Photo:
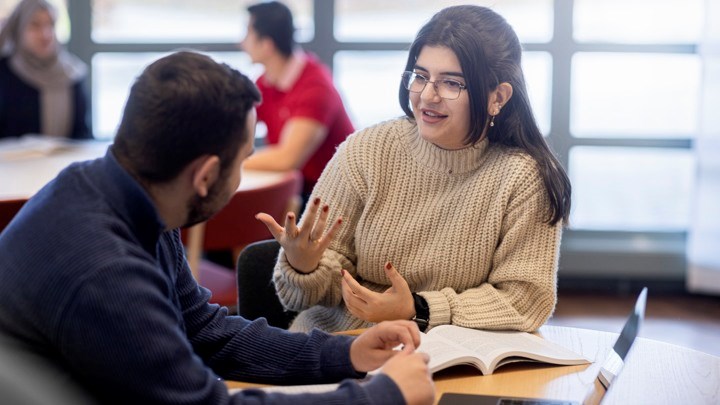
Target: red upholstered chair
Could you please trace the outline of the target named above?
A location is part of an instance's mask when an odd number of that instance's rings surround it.
[[[213,251],[224,250],[233,252],[233,262],[237,262],[237,257],[242,249],[250,243],[271,238],[273,236],[262,223],[254,218],[258,212],[269,213],[280,223],[288,211],[297,211],[302,181],[300,172],[294,171],[283,174],[280,180],[264,186],[238,191],[224,208],[208,221],[188,229],[184,238],[188,252],[188,260],[199,284],[209,289],[213,294],[210,301],[225,306],[233,310],[237,305],[236,273],[234,268],[227,268],[201,258],[203,251]]]
[[[0,200],[0,231],[1,233],[4,229],[27,201],[26,199],[16,199],[14,200]]]

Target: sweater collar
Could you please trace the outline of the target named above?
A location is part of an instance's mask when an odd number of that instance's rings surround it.
[[[418,163],[434,171],[443,172],[447,174],[462,174],[473,171],[481,166],[487,155],[486,151],[490,142],[485,138],[476,144],[462,149],[454,150],[449,150],[443,149],[427,141],[419,135],[417,126],[414,121],[410,119],[405,119],[403,126],[403,131],[401,131],[401,137],[403,141],[407,145],[409,153]]]
[[[160,235],[165,231],[165,225],[158,213],[152,200],[145,190],[118,162],[112,153],[112,148],[109,148],[104,158],[100,159],[100,163],[102,175],[98,187],[106,197],[107,202],[123,221],[127,223],[135,237],[139,240],[144,249],[154,257],[156,253],[156,248]]]

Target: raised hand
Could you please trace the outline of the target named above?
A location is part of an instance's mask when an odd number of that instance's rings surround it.
[[[356,317],[369,322],[380,322],[386,320],[411,319],[415,314],[414,303],[410,289],[407,283],[389,261],[384,268],[387,275],[391,282],[391,287],[382,293],[372,291],[362,286],[346,271],[342,270],[342,293],[343,299],[349,311]]]
[[[295,270],[304,273],[310,273],[316,269],[323,254],[339,229],[343,219],[339,218],[332,224],[327,233],[323,234],[329,214],[329,207],[325,204],[320,210],[320,198],[315,198],[305,216],[302,228],[297,226],[295,214],[290,212],[286,215],[284,227],[278,224],[273,217],[265,213],[257,213],[256,218],[265,224],[274,237],[283,247],[288,261]],[[318,218],[318,210],[320,213]]]

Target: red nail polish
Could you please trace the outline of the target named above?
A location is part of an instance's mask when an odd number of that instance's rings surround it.
[[[392,264],[389,262],[387,262],[385,266],[387,270],[391,270],[392,268]]]
[[[315,198],[314,203],[314,205],[318,205],[320,202],[320,198]]]
[[[337,223],[340,224],[342,223],[342,219],[340,219],[342,218],[338,219]]]
[[[324,206],[323,207],[323,212],[328,212],[329,208],[329,207],[330,206],[326,205]]]

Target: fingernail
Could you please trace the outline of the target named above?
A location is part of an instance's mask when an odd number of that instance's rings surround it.
[[[341,276],[345,277],[344,276],[345,274],[345,270],[343,269],[341,269]]]
[[[318,197],[319,198],[315,198],[314,201],[314,205],[318,205],[320,202],[320,198]]]
[[[292,219],[294,218],[294,214],[290,213],[288,213],[287,216],[288,219]]]
[[[324,205],[323,208],[323,212],[328,212],[329,207],[328,205]]]
[[[338,219],[337,223],[340,224],[342,223],[342,219],[340,219],[342,218]]]

